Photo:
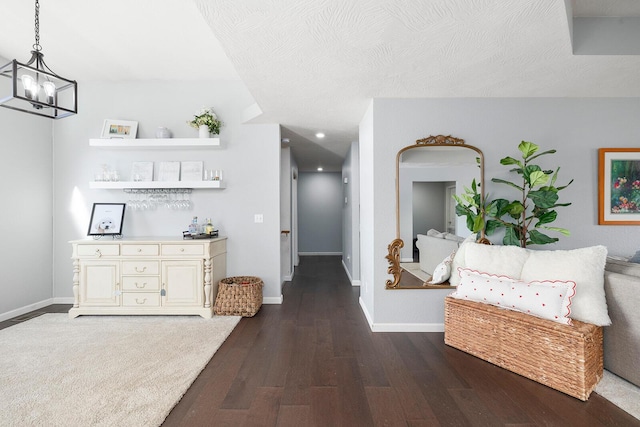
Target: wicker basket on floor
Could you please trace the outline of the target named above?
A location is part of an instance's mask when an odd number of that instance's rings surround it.
[[[603,375],[603,331],[602,327],[573,320],[573,326],[565,325],[526,314],[472,301],[456,299],[449,296],[445,298],[445,343],[501,367],[582,400],[587,400],[590,394]]]
[[[262,288],[264,284],[260,278],[249,276],[237,276],[223,279],[219,282],[218,291],[214,307],[214,311],[216,315],[238,315],[246,317],[251,317],[255,315],[261,307],[263,296]]]

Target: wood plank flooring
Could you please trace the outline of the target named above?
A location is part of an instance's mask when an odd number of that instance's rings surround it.
[[[358,303],[359,289],[351,287],[338,257],[304,256],[293,280],[285,285],[283,305],[264,305],[255,317],[243,319],[165,421],[164,426],[503,426],[640,426],[640,422],[595,393],[585,403],[444,345],[442,333],[371,333]]]
[[[351,287],[338,256],[304,256],[293,280],[285,285],[283,305],[263,305],[256,317],[243,319],[220,348],[164,422],[163,426],[509,426],[640,426],[640,421],[594,393],[587,402],[582,402],[445,345],[442,333],[371,333],[358,303],[359,289]],[[69,306],[52,306],[38,311],[65,311]],[[0,322],[0,329],[9,326],[11,321]]]

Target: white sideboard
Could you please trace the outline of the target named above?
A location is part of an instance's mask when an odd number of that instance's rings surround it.
[[[119,240],[76,240],[70,242],[72,246],[74,304],[68,313],[72,319],[80,315],[198,315],[209,319],[213,314],[213,307],[219,281],[226,277],[226,237],[188,240],[180,238],[138,238]]]

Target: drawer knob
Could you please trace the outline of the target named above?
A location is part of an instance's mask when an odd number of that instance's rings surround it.
[[[136,266],[135,269],[136,272],[141,273],[145,271],[147,267],[145,266],[141,269],[138,268],[140,267]]]
[[[95,252],[95,256],[100,257],[102,256],[102,254],[100,250],[101,249],[96,249]]]
[[[143,249],[139,248],[138,247],[137,252],[141,253],[139,252],[142,252],[142,250]]]
[[[180,252],[184,252],[184,248],[180,248]]]
[[[146,287],[146,282],[145,282],[141,284],[140,284],[137,282],[135,282],[135,284],[136,288],[137,288],[141,289]]]
[[[136,298],[136,303],[141,305],[146,303],[146,300],[148,299],[144,298],[142,299]]]

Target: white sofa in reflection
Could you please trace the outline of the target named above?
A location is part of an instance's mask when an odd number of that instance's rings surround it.
[[[460,244],[464,241],[464,238],[450,233],[439,232],[433,229],[428,231],[426,235],[418,234],[416,245],[419,251],[419,267],[420,271],[424,272],[429,278],[433,275],[434,269],[455,251],[459,248]]]

